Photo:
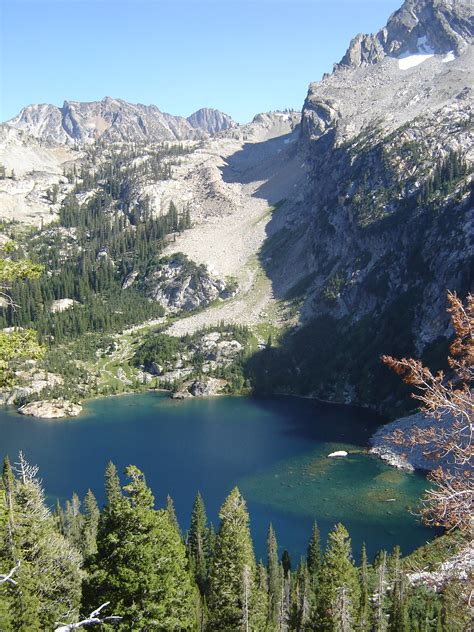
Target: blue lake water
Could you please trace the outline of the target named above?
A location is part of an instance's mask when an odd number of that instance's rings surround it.
[[[362,410],[288,397],[267,398],[229,397],[176,401],[156,392],[96,400],[88,403],[82,415],[75,419],[51,421],[24,417],[9,409],[0,409],[0,455],[8,454],[13,462],[20,448],[30,462],[37,464],[49,499],[65,501],[75,490],[82,498],[89,487],[103,501],[103,474],[108,460],[113,460],[120,472],[131,462],[142,469],[155,495],[157,506],[164,505],[167,493],[173,497],[181,527],[187,529],[192,504],[197,491],[203,495],[209,517],[217,528],[219,507],[231,489],[237,484],[247,501],[257,556],[264,556],[266,533],[270,520],[276,530],[280,549],[287,548],[295,563],[305,551],[313,520],[318,520],[323,539],[335,522],[343,522],[350,532],[356,558],[364,540],[371,556],[382,548],[390,549],[398,543],[406,554],[433,536],[433,532],[422,526],[410,512],[426,487],[426,481],[421,475],[404,473],[389,467],[364,452],[368,438],[382,421],[375,414]],[[328,459],[327,454],[338,449],[345,449],[351,453],[345,459]]]

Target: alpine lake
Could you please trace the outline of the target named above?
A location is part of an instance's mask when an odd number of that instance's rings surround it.
[[[377,415],[368,411],[292,397],[255,398],[251,397],[222,397],[207,399],[172,400],[165,393],[150,393],[93,400],[87,403],[80,417],[63,420],[44,420],[21,416],[10,408],[0,408],[0,455],[15,461],[19,451],[23,451],[29,462],[37,464],[49,502],[53,505],[58,497],[63,504],[75,490],[81,498],[90,487],[101,504],[104,500],[103,476],[107,462],[112,459],[120,473],[130,463],[143,470],[156,498],[156,506],[165,506],[167,493],[172,496],[182,529],[187,530],[194,497],[199,489],[205,502],[208,516],[217,529],[219,508],[230,490],[237,485],[247,501],[256,556],[264,558],[267,529],[270,521],[275,528],[280,550],[288,549],[294,566],[305,552],[313,521],[317,519],[323,542],[335,523],[342,522],[350,533],[355,557],[358,558],[363,541],[371,558],[380,549],[390,550],[398,543],[405,555],[434,536],[434,531],[423,527],[412,513],[428,483],[421,474],[403,472],[393,468],[367,453],[368,438],[383,421]],[[327,458],[335,450],[346,450],[350,454],[344,458]]]

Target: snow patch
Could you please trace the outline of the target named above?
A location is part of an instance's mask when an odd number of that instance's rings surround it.
[[[448,63],[455,60],[456,58],[454,51],[449,51],[446,55],[442,60],[442,63]]]
[[[428,59],[434,56],[434,54],[416,54],[412,55],[404,56],[398,59],[398,65],[401,70],[406,70],[419,65],[424,62]]]

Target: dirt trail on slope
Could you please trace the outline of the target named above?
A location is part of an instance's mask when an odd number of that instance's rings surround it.
[[[198,264],[205,264],[211,273],[218,277],[233,277],[238,280],[239,290],[235,297],[175,322],[168,330],[169,334],[177,336],[193,332],[202,327],[222,322],[251,325],[261,322],[278,322],[278,306],[273,295],[271,283],[259,262],[258,253],[267,235],[267,226],[272,216],[272,205],[293,197],[301,174],[292,148],[297,136],[287,127],[285,135],[273,136],[274,128],[259,134],[256,142],[244,142],[226,138],[213,139],[204,149],[191,156],[179,175],[181,181],[186,187],[194,226],[166,248],[165,255],[182,252]]]

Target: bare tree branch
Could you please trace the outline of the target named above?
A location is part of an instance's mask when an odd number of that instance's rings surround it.
[[[20,565],[20,560],[18,560],[16,565],[6,574],[0,574],[0,584],[5,583],[10,583],[15,586],[18,585],[16,581],[12,579],[12,575],[19,569]]]
[[[458,528],[473,530],[473,518],[474,489],[472,473],[474,422],[474,398],[471,388],[474,377],[474,295],[468,294],[465,307],[455,293],[448,292],[448,309],[455,335],[450,347],[448,363],[453,375],[449,381],[441,371],[435,375],[418,360],[403,358],[399,360],[389,356],[383,356],[382,360],[402,378],[404,382],[415,387],[417,391],[412,396],[422,403],[421,411],[434,419],[433,425],[426,428],[416,428],[407,437],[402,431],[395,431],[391,437],[395,443],[411,446],[418,445],[427,446],[427,454],[433,453],[443,457],[450,456],[451,465],[438,468],[428,476],[435,487],[427,491],[422,502],[421,514],[426,523],[451,529]],[[445,424],[435,423],[448,420]]]
[[[79,622],[70,624],[56,623],[59,627],[55,628],[55,632],[69,632],[80,628],[83,626],[92,625],[103,624],[107,622],[118,621],[122,619],[122,617],[114,615],[109,616],[102,618],[100,616],[101,610],[108,606],[111,602],[106,602],[89,614],[87,618]]]

